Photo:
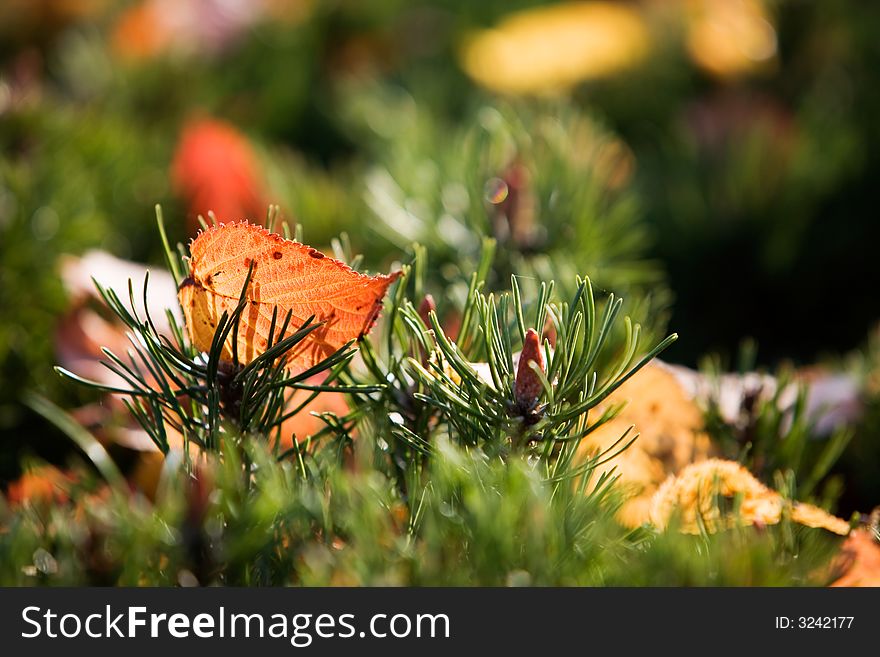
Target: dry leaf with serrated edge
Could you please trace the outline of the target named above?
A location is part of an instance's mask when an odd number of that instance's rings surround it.
[[[278,308],[274,343],[294,333],[311,316],[323,324],[288,353],[286,366],[293,373],[304,371],[327,357],[349,342],[367,334],[378,316],[387,287],[401,274],[370,276],[356,272],[346,265],[306,245],[286,239],[259,226],[242,222],[215,226],[201,233],[191,244],[190,275],[180,285],[179,296],[190,338],[198,350],[209,352],[217,325],[224,312],[232,314],[238,303],[249,269],[253,265],[253,275],[245,295],[248,303],[243,311],[236,336],[231,332],[223,347],[221,359],[233,362],[233,342],[236,338],[238,363],[248,364],[267,349],[274,308]],[[277,334],[288,311],[292,320],[283,336]]]

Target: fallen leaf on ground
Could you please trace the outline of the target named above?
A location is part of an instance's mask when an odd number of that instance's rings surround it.
[[[615,473],[620,475],[620,483],[635,493],[621,508],[618,519],[627,526],[638,526],[647,521],[652,495],[670,474],[676,474],[689,464],[707,458],[711,452],[710,438],[703,430],[704,423],[702,411],[686,392],[664,363],[655,362],[648,365],[611,395],[607,401],[596,410],[596,417],[612,405],[626,402],[625,406],[614,418],[597,428],[582,441],[579,452],[582,459],[595,450],[607,450],[633,425],[631,435],[639,434],[638,439],[627,449],[600,469],[609,470],[616,468]]]
[[[821,528],[840,535],[849,534],[849,524],[844,520],[836,517],[815,506],[785,499],[782,495],[761,483],[745,468],[734,461],[711,459],[700,463],[689,465],[677,476],[671,476],[657,491],[651,501],[649,520],[659,528],[665,528],[674,518],[680,523],[676,526],[684,533],[699,533],[701,525],[711,532],[738,524],[753,525],[779,524],[786,511],[794,522],[810,527]],[[721,512],[718,504],[719,498],[739,498],[737,511]]]
[[[102,251],[92,250],[79,257],[68,255],[61,257],[59,272],[70,302],[67,312],[59,318],[55,328],[54,343],[59,363],[65,368],[87,378],[112,386],[125,386],[126,381],[99,363],[105,358],[101,348],[106,348],[124,359],[132,346],[127,336],[127,326],[107,312],[95,286],[95,280],[106,289],[114,291],[126,306],[130,305],[129,282],[132,286],[134,304],[133,311],[143,320],[148,312],[158,332],[168,337],[173,335],[165,310],[170,308],[177,321],[183,321],[176,298],[176,286],[172,277],[160,269],[150,269],[145,265],[120,259]],[[146,274],[149,269],[150,276],[145,296],[143,288]]]
[[[182,319],[176,304],[176,286],[170,274],[160,268],[152,268],[143,264],[121,259],[101,250],[91,250],[79,257],[68,255],[62,257],[60,261],[61,278],[73,307],[92,300],[101,301],[94,282],[114,291],[128,306],[129,296],[129,280],[133,287],[134,309],[142,318],[147,309],[158,331],[162,334],[172,335],[166,316],[166,309],[170,309],[178,321]],[[145,307],[143,284],[149,270],[149,279]]]

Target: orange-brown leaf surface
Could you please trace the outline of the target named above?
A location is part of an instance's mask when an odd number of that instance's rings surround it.
[[[333,353],[348,342],[368,333],[381,309],[382,300],[389,286],[398,276],[400,272],[372,277],[356,272],[343,263],[303,244],[285,239],[257,225],[242,222],[215,226],[201,233],[191,244],[190,276],[180,285],[179,296],[190,337],[198,350],[209,351],[218,322],[225,311],[231,315],[238,303],[250,266],[254,265],[253,276],[246,293],[248,304],[242,314],[237,334],[237,353],[239,364],[249,363],[265,351],[269,341],[273,309],[278,308],[275,342],[293,333],[311,316],[324,323],[288,354],[287,367],[293,372],[303,371]],[[235,336],[231,333],[223,348],[222,359],[232,362]],[[276,335],[288,310],[293,316],[284,337]]]

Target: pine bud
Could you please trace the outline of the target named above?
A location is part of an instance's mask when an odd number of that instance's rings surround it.
[[[541,372],[546,372],[543,352],[538,334],[534,329],[529,329],[526,334],[517,369],[514,386],[514,400],[517,408],[524,412],[534,409],[544,389],[541,379],[529,364],[534,361]]]

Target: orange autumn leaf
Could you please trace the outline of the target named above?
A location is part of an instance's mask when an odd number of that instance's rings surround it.
[[[237,333],[237,355],[239,363],[247,364],[263,353],[268,345],[274,309],[278,309],[274,343],[292,334],[311,316],[323,324],[311,333],[287,355],[287,368],[293,372],[305,371],[349,342],[367,334],[378,316],[387,287],[399,276],[399,272],[372,277],[356,272],[343,263],[301,243],[288,240],[257,225],[241,222],[215,226],[201,233],[191,244],[190,276],[180,285],[179,296],[191,340],[198,349],[209,352],[217,325],[224,312],[232,314],[237,305],[250,268],[253,263],[253,275],[246,294],[248,303],[242,314]],[[236,338],[232,331],[223,347],[222,360],[234,362],[233,345]],[[292,317],[284,336],[277,335],[288,311]]]
[[[809,527],[823,529],[845,537],[850,531],[849,523],[813,505],[785,499],[780,493],[767,487],[738,462],[720,459],[710,459],[686,466],[677,476],[670,475],[653,496],[649,515],[651,523],[663,530],[676,515],[680,532],[698,534],[703,529],[711,533],[736,524],[751,525],[770,525],[779,523],[787,513],[792,522]],[[725,511],[716,503],[719,497],[739,500],[736,511]]]

